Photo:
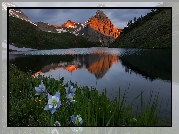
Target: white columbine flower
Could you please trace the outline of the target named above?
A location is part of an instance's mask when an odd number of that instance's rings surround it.
[[[71,118],[71,122],[72,120],[73,124],[78,125],[83,123],[83,121],[80,114],[75,117],[74,115],[70,116]]]
[[[56,108],[59,108],[61,104],[60,97],[60,93],[56,92],[57,93],[53,96],[49,94],[48,95],[48,103],[45,107],[44,110],[52,110],[51,113],[53,114],[56,110]]]

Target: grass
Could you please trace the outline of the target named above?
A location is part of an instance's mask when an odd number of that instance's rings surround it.
[[[119,91],[118,97],[111,100],[106,97],[106,90],[99,96],[97,89],[93,88],[89,89],[88,87],[79,87],[72,83],[72,85],[76,88],[75,97],[75,101],[77,102],[66,107],[65,88],[68,84],[63,82],[63,78],[58,81],[52,78],[39,76],[38,78],[32,78],[29,72],[25,73],[20,71],[17,67],[10,63],[9,70],[9,118],[8,126],[53,126],[53,124],[57,119],[61,124],[63,126],[72,126],[69,116],[74,115],[80,114],[83,120],[83,124],[80,126],[172,126],[164,120],[159,118],[159,112],[156,108],[159,106],[157,101],[158,95],[151,99],[150,104],[143,104],[142,92],[128,105],[125,104],[126,92],[122,95],[120,93],[120,88]],[[47,90],[52,96],[58,91],[61,95],[60,99],[63,105],[52,115],[51,115],[50,111],[43,110],[48,100],[42,96],[35,96],[35,89],[40,83],[42,79]],[[141,99],[141,104],[140,109],[143,109],[134,114],[133,102],[137,99]]]

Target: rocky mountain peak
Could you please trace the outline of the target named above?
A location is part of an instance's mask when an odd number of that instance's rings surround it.
[[[97,10],[96,15],[93,17],[100,19],[107,19],[107,18],[103,11]]]
[[[73,22],[70,20],[69,19],[66,23],[62,24],[62,28],[63,26],[66,27],[74,27],[75,22]]]
[[[72,20],[67,20],[66,22],[59,26],[55,24],[53,26],[57,29],[64,28],[64,27],[68,28],[69,27],[74,28],[74,27],[76,23],[77,22],[70,21]]]
[[[85,25],[89,24],[91,28],[97,31],[106,36],[109,36],[114,38],[115,40],[120,34],[120,30],[119,28],[115,28],[111,21],[108,18],[104,13],[103,11],[97,10],[96,15],[91,17],[86,23],[85,21]]]

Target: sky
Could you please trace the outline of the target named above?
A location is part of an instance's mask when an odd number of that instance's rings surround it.
[[[44,22],[46,23],[60,25],[64,23],[68,20],[70,20],[74,22],[78,22],[83,23],[96,14],[97,9],[21,9],[28,17],[31,21],[36,22]],[[102,3],[96,2],[50,2],[52,3],[46,2],[28,2],[28,5],[27,2],[13,2],[19,7],[69,7],[97,7],[99,3],[100,4],[105,4],[105,6],[115,7],[152,7],[157,6],[157,5],[162,2],[116,2],[112,3],[104,2]],[[134,17],[139,18],[142,14],[143,16],[147,13],[151,11],[151,9],[132,9],[128,8],[130,9],[101,9],[99,10],[103,11],[110,20],[114,25],[116,28],[120,28],[122,29],[127,26],[127,22],[134,19]]]

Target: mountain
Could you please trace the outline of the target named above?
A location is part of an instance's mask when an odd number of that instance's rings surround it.
[[[5,50],[7,49],[7,7],[17,7],[17,5],[12,2],[2,2],[2,42],[3,40],[2,45],[2,49],[6,49]]]
[[[75,28],[74,27],[76,22],[71,22],[73,21],[69,20],[63,24],[59,26],[55,25],[52,25],[57,29],[67,27]]]
[[[78,36],[82,36],[83,37],[89,41],[94,42],[101,42],[103,46],[109,46],[120,34],[120,32],[123,31],[118,28],[115,28],[114,26],[108,18],[103,12],[104,11],[97,10],[96,15],[90,18],[83,24],[82,24],[78,22],[74,22],[70,20],[69,20],[63,24],[59,26],[55,25],[53,25],[59,33],[64,32],[69,32],[74,34]]]
[[[24,20],[31,23],[32,24],[37,25],[31,21],[20,9],[10,9],[9,12],[9,16],[15,17],[18,18],[22,20]]]
[[[96,14],[93,18],[93,15],[90,19],[89,17],[89,20],[85,22],[86,26],[88,23],[90,26],[90,27],[106,36],[110,36],[114,37],[115,40],[118,36],[119,36],[121,31],[120,30],[119,28],[115,28],[114,26],[108,18],[103,12],[104,11],[97,10]]]
[[[35,22],[35,23],[39,29],[46,32],[57,33],[58,33],[58,32],[54,26],[49,24],[50,23],[39,22]]]
[[[27,17],[29,16],[26,16],[20,9],[14,8],[16,9],[10,9],[9,12],[9,16],[15,17],[28,22],[38,27],[38,31],[39,29],[46,32],[58,33],[56,29],[54,27],[47,23],[41,22],[33,22]],[[7,11],[7,7],[17,7],[17,5],[16,5],[12,2],[3,2],[2,5],[3,8],[2,9],[3,11]]]
[[[99,43],[96,43],[88,41],[85,38],[77,36],[71,33],[65,32],[67,33],[55,33],[47,32],[40,30],[37,26],[33,25],[28,22],[15,17],[9,16],[9,42],[11,45],[13,42],[16,47],[24,47],[36,49],[41,49],[39,50],[46,49],[52,49],[67,48],[92,47],[96,47],[102,44]]]
[[[17,8],[13,9],[10,9],[9,12],[9,16],[15,17],[20,19],[23,20],[24,20],[34,25],[37,25],[29,19],[28,16],[27,16],[19,9],[15,9]],[[2,5],[2,11],[7,11],[7,7],[17,7],[17,5],[12,2],[3,2]]]
[[[36,35],[38,34],[34,31],[42,31],[50,33],[59,33],[68,32],[80,37],[76,40],[74,37],[69,40],[68,38],[69,43],[71,43],[72,47],[81,47],[82,43],[79,46],[79,42],[84,42],[84,39],[91,43],[91,47],[94,46],[99,46],[99,44],[102,44],[102,46],[108,46],[119,36],[120,32],[118,28],[114,28],[114,26],[111,22],[102,11],[98,10],[97,11],[95,16],[93,18],[93,16],[87,21],[83,24],[78,22],[74,22],[70,20],[68,20],[63,24],[59,26],[50,24],[43,22],[32,22],[20,9],[14,8],[16,9],[10,9],[9,12],[9,17],[14,17],[10,18],[10,23],[15,26],[9,26],[13,29],[11,29],[11,34],[14,36],[10,36],[10,42],[15,44],[17,47],[21,47],[25,43],[25,39],[31,42],[32,44],[25,47],[29,47],[37,49],[41,49],[40,46],[36,46],[34,43],[37,41],[40,41],[36,44],[47,42],[53,44],[55,43],[54,40],[61,40],[56,38],[55,39],[56,34],[53,38],[52,34],[50,39],[48,36],[48,39],[44,39],[43,40],[44,36],[40,37],[42,35]],[[24,36],[29,33],[27,32],[20,32],[23,28],[25,31],[25,27],[30,31],[32,31],[28,34],[32,36],[30,41],[28,35],[22,40],[22,38],[17,39],[17,36]],[[53,46],[51,49],[58,48],[56,47],[60,45],[55,44],[57,45],[49,45],[44,48],[49,49],[51,48],[49,47]],[[28,24],[18,20],[13,18],[16,18],[20,19],[34,25],[35,26],[28,26]],[[9,3],[4,3],[3,6],[4,7],[8,6]],[[89,47],[90,45],[86,45],[89,44],[90,43],[86,43],[85,42],[86,46],[83,47]],[[23,24],[25,26],[24,28],[21,26],[19,26]],[[15,7],[17,6],[12,4],[10,5]],[[64,42],[63,47],[64,49],[66,42],[65,44]],[[22,27],[19,30],[18,27]],[[68,34],[62,34],[65,35],[70,35]],[[32,41],[33,38],[36,40]],[[16,30],[14,31],[12,33],[12,30]],[[47,36],[50,34],[46,35],[48,34],[44,35]],[[24,35],[21,34],[24,33]],[[69,47],[69,45],[66,46]],[[19,35],[16,34],[18,33]],[[97,45],[92,45],[95,44]]]
[[[82,36],[88,40],[94,42],[98,41],[102,43],[102,46],[110,46],[110,45],[120,34],[121,30],[119,28],[115,28],[111,21],[108,18],[103,12],[104,11],[97,10],[96,15],[88,19],[84,24],[85,26],[83,30],[83,34]]]
[[[54,27],[47,23],[41,22],[33,22],[27,17],[29,16],[27,16],[19,9],[10,9],[9,12],[9,16],[15,17],[20,19],[23,20],[24,20],[38,27],[38,29],[39,29],[46,32],[58,33],[56,29]]]
[[[84,34],[83,33],[83,32],[85,25],[83,25],[83,24],[78,22],[74,22],[70,20],[68,20],[68,21],[59,26],[57,25],[53,25],[56,29],[58,32],[58,33],[67,32],[74,34],[77,36]]]

